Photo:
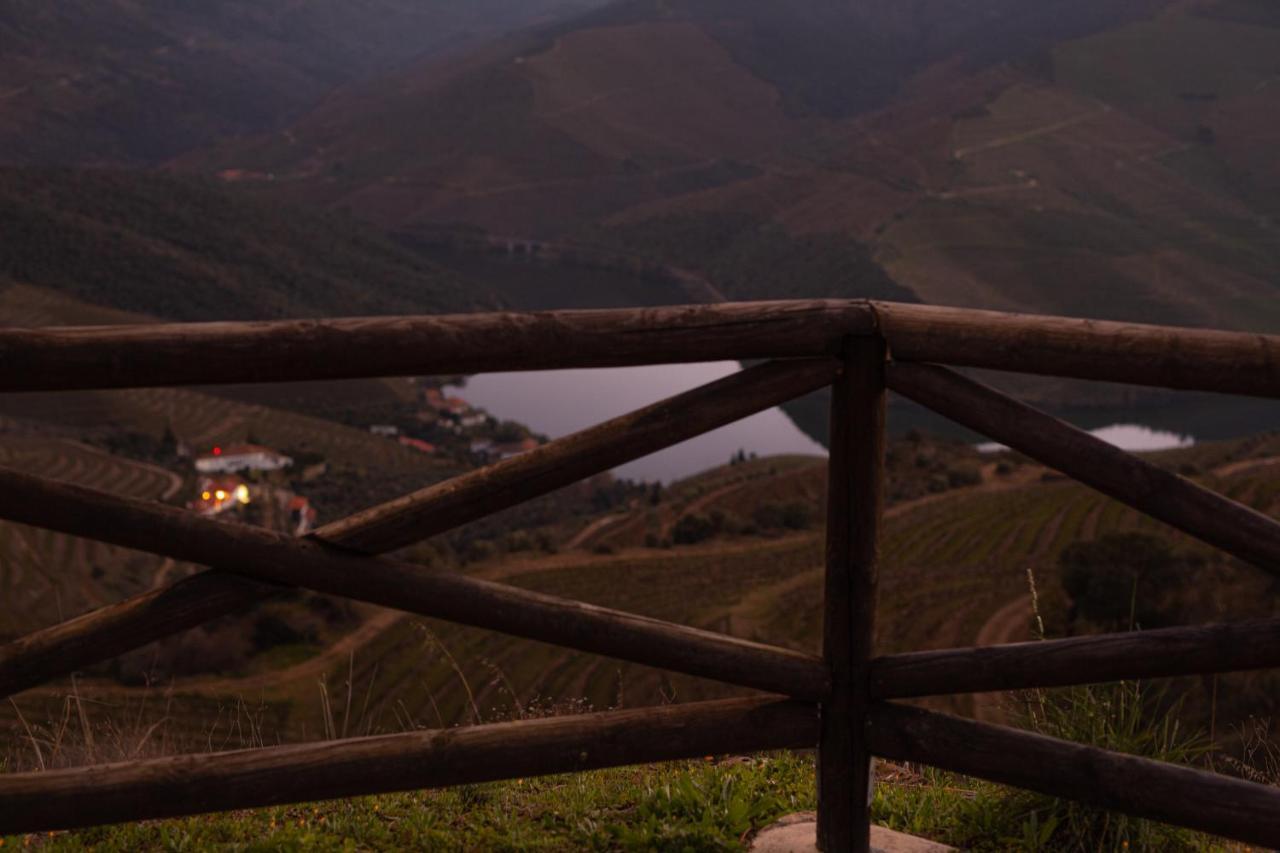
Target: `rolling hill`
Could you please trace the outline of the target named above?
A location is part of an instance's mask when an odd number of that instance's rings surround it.
[[[514,27],[590,5],[589,0],[490,0],[407,2],[403,0],[343,0],[194,3],[177,0],[62,0],[56,4],[33,0],[3,0],[0,13],[0,162],[56,164],[152,164],[225,136],[277,127],[337,87],[423,56],[447,52]]]
[[[281,133],[262,135],[180,159],[180,168],[224,173],[261,192],[347,210],[396,230],[465,222],[496,233],[579,239],[690,266],[711,277],[726,295],[911,295],[928,302],[1246,329],[1280,329],[1275,277],[1280,241],[1274,224],[1276,111],[1273,107],[1280,29],[1266,0],[1024,4],[999,0],[772,4],[673,0],[619,3],[452,60],[426,62],[337,93]],[[874,260],[859,272],[823,275],[801,263],[829,247]],[[769,242],[786,244],[765,263],[749,249]]]
[[[341,215],[287,208],[265,200],[245,198],[213,182],[137,172],[0,167],[0,287],[19,285],[47,289],[96,306],[179,320],[257,319],[460,310],[482,304],[451,274],[372,228]],[[16,291],[0,324],[25,324],[14,300],[26,291]]]
[[[1033,570],[1050,632],[1069,631],[1070,602],[1060,588],[1058,556],[1066,545],[1116,532],[1142,531],[1208,560],[1180,589],[1196,601],[1192,622],[1273,615],[1275,580],[1230,560],[1211,558],[1209,549],[1113,501],[1015,457],[981,460],[969,447],[910,442],[896,443],[888,456],[894,490],[887,513],[877,641],[881,653],[1031,639],[1027,569]],[[462,570],[472,575],[804,650],[820,646],[823,543],[819,510],[825,489],[823,462],[805,457],[759,459],[710,471],[673,485],[656,501],[642,500],[601,515],[559,519],[548,530],[559,545],[559,554],[500,548]],[[640,706],[662,701],[689,701],[742,693],[726,686],[472,629],[387,612],[344,641],[305,660],[218,677],[177,679],[167,690],[174,709],[169,732],[176,742],[198,748],[227,696],[242,696],[266,739],[303,740],[319,731],[381,732],[541,714],[549,710]],[[1174,451],[1154,458],[1271,515],[1280,510],[1280,481],[1275,477],[1280,439],[1276,435]],[[1217,697],[1220,728],[1241,709],[1270,714],[1277,699],[1272,675],[1224,676]],[[146,699],[147,688],[127,689],[99,679],[80,683],[85,694],[123,707]],[[29,720],[56,719],[64,691],[39,689],[19,698]],[[719,518],[723,530],[697,542],[658,541],[690,517]],[[758,508],[779,503],[809,507],[808,521],[791,527],[766,522]],[[1179,684],[1190,696],[1189,720],[1210,713],[1208,683],[1189,678]],[[935,703],[992,720],[1000,705],[960,700]],[[0,716],[17,740],[22,733],[6,709]],[[948,476],[977,465],[977,478]],[[936,467],[932,474],[918,466],[922,456]]]

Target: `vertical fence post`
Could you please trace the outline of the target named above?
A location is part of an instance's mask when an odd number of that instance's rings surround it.
[[[832,674],[832,693],[821,706],[821,734],[818,763],[818,846],[827,853],[869,850],[870,820],[868,803],[871,787],[871,759],[866,736],[868,696],[867,663],[871,657],[878,572],[880,528],[883,509],[885,389],[884,380],[885,342],[880,336],[850,339],[846,352],[845,369],[832,388],[824,617],[824,655]]]

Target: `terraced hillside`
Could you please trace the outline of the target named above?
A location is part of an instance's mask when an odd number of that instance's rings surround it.
[[[99,392],[0,394],[0,416],[23,421],[28,431],[38,425],[68,433],[88,434],[106,429],[130,430],[158,437],[168,429],[197,453],[213,445],[243,442],[250,438],[281,449],[318,454],[337,467],[439,475],[442,465],[400,445],[330,419],[306,415],[307,410],[340,413],[347,409],[413,403],[414,389],[404,380],[356,380],[337,382],[286,383],[267,386],[231,386],[202,389],[134,389]],[[36,328],[57,325],[90,325],[160,322],[155,315],[109,307],[48,287],[17,283],[0,287],[0,325]]]
[[[990,472],[983,484],[900,503],[890,509],[884,555],[878,644],[885,652],[1031,639],[1027,570],[1034,570],[1051,623],[1062,618],[1056,557],[1067,544],[1115,531],[1140,530],[1170,536],[1182,547],[1209,550],[1086,488],[1064,480],[1041,481],[1043,470],[1029,465],[1003,476]],[[578,554],[486,569],[484,573],[525,586],[728,632],[751,639],[814,650],[820,646],[823,536],[817,530],[769,537],[735,537],[714,543],[660,550],[631,548],[614,555]],[[366,651],[365,678],[372,678],[375,666],[382,686],[396,685],[400,713],[426,725],[479,714],[510,713],[514,702],[585,700],[597,707],[669,698],[692,699],[731,693],[718,685],[657,673],[642,667],[565,652],[466,629],[408,620]],[[1275,457],[1280,441],[1254,448],[1260,459],[1223,463],[1202,478],[1207,484],[1260,509],[1280,515],[1280,481]],[[1245,570],[1222,595],[1221,618],[1257,616],[1256,584],[1267,585]],[[696,510],[731,512],[752,486],[768,493],[773,477],[721,492]],[[778,477],[795,481],[806,473],[815,493],[822,493],[821,479],[811,466]],[[458,662],[461,676],[443,650]]]
[[[349,641],[315,658],[263,674],[175,684],[171,694],[197,716],[173,734],[196,738],[209,713],[242,697],[257,709],[259,727],[289,739],[336,731],[381,731],[542,712],[552,706],[588,704],[597,708],[722,696],[736,691],[720,685],[466,628],[385,613]],[[823,542],[820,520],[808,529],[721,532],[697,544],[644,548],[643,537],[692,514],[738,516],[766,496],[818,504],[824,488],[820,466],[810,459],[752,461],[675,485],[654,505],[637,506],[632,513],[584,519],[559,554],[534,557],[524,553],[470,566],[467,571],[534,589],[801,649],[817,649],[820,637]],[[877,645],[885,652],[1031,639],[1028,570],[1034,572],[1050,631],[1063,629],[1066,603],[1058,587],[1057,556],[1068,543],[1133,529],[1170,537],[1180,547],[1207,554],[1210,550],[1106,498],[1034,465],[1009,460],[984,465],[981,482],[894,501],[888,513]],[[1280,437],[1271,436],[1162,454],[1157,459],[1261,510],[1280,515]],[[1273,612],[1271,582],[1227,561],[1208,565],[1216,595],[1209,618],[1243,618]],[[959,701],[947,706],[986,717],[1000,712],[992,703]],[[48,694],[28,695],[30,713],[39,715]],[[1251,682],[1223,682],[1244,694]],[[1269,708],[1264,690],[1250,701]]]
[[[65,0],[55,6],[26,0],[7,0],[0,8],[0,161],[51,163],[154,163],[224,136],[276,126],[337,87],[422,56],[443,53],[482,36],[490,36],[550,14],[563,5],[557,0],[486,0],[403,3],[386,0],[294,3],[281,1],[205,4]]]
[[[244,197],[215,182],[127,171],[0,168],[0,224],[7,238],[0,256],[0,289],[14,284],[46,288],[90,305],[173,320],[196,321],[463,310],[484,301],[461,288],[457,278],[374,229],[343,216],[302,210]]]
[[[178,577],[188,567],[95,542],[0,521],[0,631],[0,637],[11,638],[93,608],[99,607],[152,587],[155,583]],[[178,496],[185,483],[182,477],[165,469],[111,454],[73,441],[0,434],[0,465],[135,498],[168,501]]]
[[[50,394],[0,395],[0,414],[31,421],[40,421],[75,429],[91,429],[104,425],[160,436],[167,428],[194,450],[202,452],[215,445],[241,443],[250,439],[286,451],[301,451],[319,454],[334,465],[354,470],[363,468],[439,473],[443,463],[391,441],[370,436],[367,431],[287,410],[240,402],[232,398],[182,389],[133,389],[121,391]]]
[[[274,179],[247,182],[256,191],[350,210],[390,228],[466,223],[498,233],[577,239],[697,270],[729,297],[860,295],[979,307],[1260,330],[1280,328],[1273,276],[1280,248],[1276,227],[1275,105],[1280,35],[1269,0],[983,3],[768,3],[677,0],[668,3],[624,2],[453,63],[420,65],[331,97],[285,132],[240,140],[183,160],[183,167],[209,172],[230,168],[272,173]]]

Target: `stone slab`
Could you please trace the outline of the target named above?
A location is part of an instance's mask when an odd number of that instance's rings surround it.
[[[816,838],[816,815],[810,811],[785,817],[760,832],[754,840],[750,849],[754,853],[817,853]],[[874,825],[871,834],[872,850],[876,853],[945,853],[955,848]]]

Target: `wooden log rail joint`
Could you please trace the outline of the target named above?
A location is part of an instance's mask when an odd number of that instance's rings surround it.
[[[768,360],[736,375],[323,527],[306,540],[210,521],[182,511],[0,469],[0,518],[212,566],[201,574],[0,645],[0,695],[7,696],[235,611],[288,587],[304,587],[778,694],[714,702],[37,773],[0,774],[0,835],[743,751],[819,747],[819,840],[825,850],[867,850],[870,756],[918,762],[1254,843],[1280,847],[1280,792],[1260,785],[893,704],[892,699],[1280,667],[1280,619],[876,657],[872,648],[882,504],[885,390],[893,390],[1267,572],[1280,575],[1280,523],[1144,461],[941,365],[1280,398],[1280,337],[862,301],[812,300],[596,311],[47,329],[0,329],[0,393],[597,367],[721,360]],[[833,390],[823,658],[404,563],[382,555],[829,385]]]

